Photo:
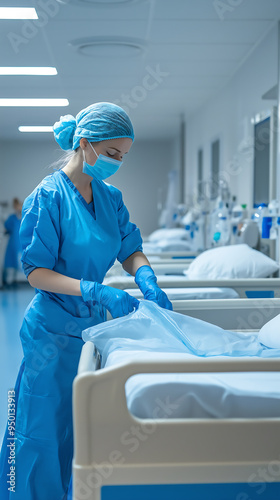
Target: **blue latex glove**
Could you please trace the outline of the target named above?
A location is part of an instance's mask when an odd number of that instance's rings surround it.
[[[157,303],[161,307],[166,309],[173,310],[172,305],[167,296],[161,289],[157,284],[157,279],[152,269],[148,265],[144,265],[137,270],[135,277],[135,282],[139,287],[143,294],[146,300],[150,300]]]
[[[108,286],[102,285],[98,282],[84,281],[82,278],[80,282],[80,287],[82,294],[83,300],[86,302],[97,302],[105,307],[109,311],[113,318],[120,317],[126,315],[134,310],[134,308],[138,308],[139,301],[124,291]]]

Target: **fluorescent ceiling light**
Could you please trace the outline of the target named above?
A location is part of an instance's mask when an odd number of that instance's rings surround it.
[[[57,72],[56,68],[52,67],[0,67],[0,75],[57,75]]]
[[[0,7],[0,19],[38,19],[38,16],[36,12],[35,8],[30,8],[8,7]]]
[[[26,99],[28,98],[0,98],[0,106],[6,106],[4,107],[15,106],[32,106],[30,107],[39,106],[37,107],[42,106],[46,107],[50,106],[68,106],[70,102],[66,99],[54,98],[56,99],[46,98],[42,99],[36,98]]]
[[[91,5],[105,7],[110,7],[116,5],[123,5],[135,3],[144,0],[58,0],[58,2],[64,4],[68,4],[70,3],[83,5],[87,6]]]
[[[53,127],[51,126],[19,126],[18,129],[21,132],[53,132]]]

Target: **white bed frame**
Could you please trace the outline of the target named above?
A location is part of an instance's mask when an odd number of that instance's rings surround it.
[[[161,259],[172,259],[176,260],[185,259],[191,261],[195,259],[201,252],[181,251],[175,251],[173,252],[153,252],[145,253],[145,254],[148,258],[153,257],[158,257]]]
[[[183,259],[161,259],[160,261],[156,260],[156,261],[151,260],[151,264],[154,271],[157,276],[168,275],[180,275],[184,276],[184,271],[186,271],[190,265],[192,261],[193,260],[187,259],[189,260]]]
[[[248,298],[245,292],[259,292],[268,295],[264,298],[280,298],[280,278],[267,278],[249,279],[219,280],[190,280],[182,276],[158,276],[157,283],[162,288],[204,288],[209,287],[230,288],[235,290],[239,294],[240,298]],[[120,278],[116,277],[108,279],[103,283],[105,284],[119,289],[126,290],[138,288],[132,276],[127,276]]]
[[[171,274],[176,275],[183,275],[184,271],[187,270],[192,261],[192,258],[187,258],[181,257],[183,258],[162,258],[155,260],[151,259],[151,262],[153,269],[157,275],[167,275]],[[107,277],[114,276],[118,277],[125,276],[126,274],[122,267],[122,265],[117,261],[108,272],[106,275]]]
[[[87,342],[83,347],[77,376],[74,382],[74,398],[73,402],[75,451],[73,463],[74,491],[73,500],[137,500],[141,498],[148,500],[201,500],[277,500],[280,496],[280,418],[230,419],[204,419],[142,420],[131,415],[127,407],[125,392],[125,383],[131,376],[141,373],[280,371],[280,359],[229,359],[224,361],[207,358],[195,360],[173,359],[171,354],[168,363],[152,359],[148,362],[129,363],[98,370],[98,356],[93,343]],[[225,300],[223,312],[234,309],[235,315],[262,310],[264,300]],[[197,318],[201,316],[193,301],[185,301],[185,305],[180,301],[174,303],[174,310],[190,314],[190,309]],[[263,319],[263,324],[280,312],[280,299],[275,299]],[[214,307],[213,300],[196,302],[207,312]]]
[[[247,299],[242,298],[238,299],[217,299],[187,300],[178,300],[172,301],[174,311],[191,316],[216,325],[224,329],[240,331],[249,330],[259,331],[262,326],[280,313],[280,299]]]

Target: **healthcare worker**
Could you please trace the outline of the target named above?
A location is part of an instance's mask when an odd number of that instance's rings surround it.
[[[15,389],[16,411],[15,436],[11,433],[12,426],[7,427],[6,438],[3,443],[0,467],[1,477],[0,498],[18,500],[62,500],[66,498],[71,472],[71,464],[73,452],[72,420],[71,409],[72,383],[76,373],[82,345],[81,333],[85,328],[105,321],[107,308],[114,318],[131,313],[138,305],[138,301],[126,292],[102,285],[105,274],[117,258],[122,264],[124,269],[134,276],[145,298],[157,302],[160,306],[171,309],[171,304],[163,291],[157,286],[156,279],[147,259],[142,252],[142,242],[139,230],[131,221],[119,190],[103,181],[118,170],[134,139],[133,127],[129,118],[122,108],[107,102],[94,104],[79,112],[75,119],[72,115],[63,116],[54,126],[55,139],[64,150],[73,149],[73,155],[66,165],[45,178],[33,191],[24,202],[20,236],[23,249],[22,260],[24,270],[30,283],[36,290],[36,294],[27,308],[20,333],[24,354]],[[15,443],[15,471],[11,471],[10,455],[11,443]],[[15,483],[15,489],[11,490],[11,476]]]
[[[3,286],[14,284],[16,281],[16,274],[20,267],[21,245],[20,246],[19,232],[22,214],[22,202],[17,198],[13,198],[13,205],[14,213],[8,217],[4,223],[5,231],[9,236],[9,240],[6,247],[3,270]]]

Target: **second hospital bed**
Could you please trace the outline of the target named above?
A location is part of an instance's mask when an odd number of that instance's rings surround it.
[[[252,298],[275,298],[280,297],[280,278],[264,278],[220,280],[191,280],[183,276],[163,276],[159,275],[157,281],[158,285],[166,292],[170,300],[183,299],[209,299]],[[142,295],[135,282],[133,276],[117,277],[105,278],[103,284],[125,290],[139,299]]]
[[[280,379],[280,358],[271,359],[241,358],[197,358],[175,353],[135,353],[133,357],[122,356],[120,351],[107,367],[100,369],[98,354],[92,342],[86,342],[82,351],[78,374],[74,384],[74,426],[75,452],[73,466],[75,500],[143,500],[168,500],[173,497],[177,500],[253,500],[276,500],[280,495]],[[161,382],[157,387],[160,419],[154,418],[147,411],[139,417],[139,408],[147,396],[147,383],[140,380],[142,397],[138,398],[138,408],[135,415],[135,404],[128,409],[128,401],[131,397],[126,390],[127,385],[135,393],[134,374],[149,374],[149,378],[156,377],[172,377],[176,374],[189,374],[192,378],[197,373],[201,377],[226,377],[238,371],[239,385],[244,386],[245,376],[250,371],[251,387],[260,383],[260,372],[266,372],[267,382],[272,385],[268,397],[260,398],[256,406],[255,394],[246,393],[250,403],[255,405],[255,415],[236,416],[230,407],[228,413],[217,418],[193,415],[185,419],[174,413],[174,401],[168,406],[168,394],[161,393]],[[260,299],[223,300],[223,313],[220,312],[220,301],[210,300],[173,302],[174,310],[201,319],[207,320],[229,329],[247,330],[258,329],[280,312],[280,299],[260,300]],[[210,383],[203,394],[212,392],[214,401],[219,401],[217,386]],[[226,398],[224,391],[219,403],[222,408]],[[252,320],[258,312],[258,327]],[[235,405],[241,407],[241,399],[236,398]],[[268,404],[270,408],[267,413],[262,411]],[[191,390],[197,391],[197,384]]]
[[[190,264],[195,257],[165,258],[158,257],[154,256],[148,258],[153,266],[153,268],[157,275],[179,275],[183,276],[185,271],[187,270]],[[119,277],[127,276],[127,273],[123,270],[122,265],[117,261],[107,273],[106,276],[107,278],[116,277],[121,278]]]
[[[171,300],[180,297],[171,289],[180,288],[180,296],[187,299],[223,298],[248,297],[277,297],[276,289],[279,288],[279,278],[265,278],[278,272],[279,267],[276,262],[258,251],[252,249],[247,245],[241,244],[210,249],[204,252],[191,261],[171,259],[161,259],[151,263],[158,280],[159,286],[168,288],[168,295]],[[125,289],[135,288],[133,277],[126,274],[119,263],[113,267],[105,277],[104,284]],[[130,291],[132,295],[140,296],[138,291]],[[114,267],[119,274],[113,274]]]

